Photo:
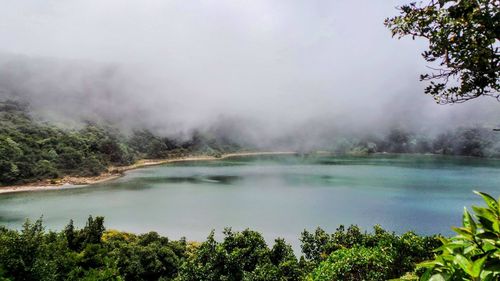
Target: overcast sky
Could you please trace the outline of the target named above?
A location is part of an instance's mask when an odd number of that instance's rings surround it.
[[[239,120],[251,130],[260,130],[272,135],[314,124],[366,128],[396,124],[421,127],[441,126],[445,124],[457,125],[474,122],[496,124],[500,113],[499,104],[488,98],[459,105],[437,106],[431,97],[423,94],[424,84],[418,81],[419,74],[427,70],[420,54],[426,42],[393,39],[383,24],[384,18],[398,14],[395,7],[406,1],[340,0],[301,0],[196,1],[138,0],[0,0],[0,51],[3,55],[0,65],[0,79],[10,79],[10,83],[23,84],[22,90],[36,97],[36,102],[56,106],[66,115],[85,109],[84,114],[110,111],[115,118],[130,123],[135,122],[170,131],[183,131],[205,126],[222,119]],[[35,65],[27,79],[18,74],[9,76],[20,60],[25,68]],[[111,75],[100,77],[103,71],[100,67],[114,65]],[[57,59],[57,66],[46,62]],[[70,104],[78,99],[76,108]],[[63,105],[70,110],[61,110]],[[99,89],[103,84],[107,90]]]

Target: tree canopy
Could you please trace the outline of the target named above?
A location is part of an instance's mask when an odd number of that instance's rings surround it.
[[[45,231],[41,218],[35,222],[26,221],[21,230],[10,230],[0,225],[0,281],[13,280],[112,280],[120,281],[137,280],[158,280],[193,281],[201,280],[256,281],[334,280],[384,280],[398,277],[405,273],[414,271],[416,264],[433,257],[432,250],[440,244],[437,236],[418,236],[410,232],[400,235],[388,232],[376,226],[373,233],[363,232],[356,226],[351,226],[346,229],[341,225],[332,235],[319,228],[313,233],[306,231],[302,234],[302,248],[305,255],[297,258],[291,246],[282,238],[275,239],[272,246],[268,245],[261,233],[252,230],[234,231],[228,228],[223,231],[222,241],[217,241],[213,230],[204,242],[189,242],[182,238],[176,241],[152,232],[140,235],[105,229],[103,218],[90,216],[84,228],[78,230],[71,221],[62,232]],[[350,266],[354,259],[355,266]]]
[[[482,96],[491,96],[500,99],[500,88],[499,77],[500,69],[499,48],[500,26],[500,2],[496,0],[431,0],[428,4],[420,3],[412,3],[399,7],[400,15],[385,20],[385,25],[392,31],[392,35],[399,37],[410,36],[414,39],[422,38],[428,41],[430,47],[422,53],[423,59],[432,64],[430,73],[422,74],[419,79],[430,82],[424,92],[433,96],[437,103],[443,104],[450,103],[461,103]]]
[[[87,122],[80,128],[62,128],[32,117],[28,106],[14,101],[0,101],[0,185],[16,184],[51,179],[55,182],[57,178],[68,175],[75,176],[96,176],[106,171],[108,166],[118,166],[129,165],[142,158],[163,158],[183,156],[188,154],[219,155],[223,152],[236,150],[238,146],[215,136],[207,136],[199,133],[194,135],[191,139],[179,140],[158,136],[147,130],[134,131],[126,135],[110,125]]]

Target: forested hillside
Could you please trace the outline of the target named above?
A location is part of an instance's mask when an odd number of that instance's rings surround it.
[[[334,140],[332,150],[338,153],[365,154],[370,153],[428,153],[446,155],[483,157],[500,157],[500,132],[495,131],[491,128],[478,126],[472,127],[460,127],[443,131],[438,134],[432,135],[428,135],[424,133],[415,132],[402,128],[394,128],[388,131],[388,133],[382,136],[368,136],[356,138],[341,138]]]
[[[180,157],[190,155],[209,155],[216,156],[226,152],[233,152],[241,148],[252,149],[230,139],[207,133],[194,132],[189,139],[176,139],[158,136],[147,130],[134,130],[130,133],[124,133],[109,124],[98,124],[94,122],[86,122],[77,128],[62,128],[46,122],[42,122],[32,117],[28,104],[10,101],[0,102],[0,185],[30,182],[45,179],[54,179],[65,175],[80,176],[97,176],[111,166],[130,165],[138,159]],[[398,128],[390,130],[385,136],[345,137],[338,137],[330,140],[331,146],[323,148],[336,154],[402,153],[426,153],[483,157],[500,157],[500,133],[494,132],[491,128],[477,127],[466,127],[443,132],[435,136],[430,136]]]
[[[163,158],[193,154],[201,154],[216,155],[224,151],[232,151],[238,148],[233,144],[224,142],[223,140],[195,133],[189,140],[176,140],[157,136],[146,130],[136,131],[129,135],[125,135],[112,127],[88,122],[80,129],[63,129],[50,124],[34,120],[30,115],[28,105],[7,101],[0,103],[0,184],[12,184],[60,177],[64,175],[91,176],[98,175],[111,165],[129,165],[142,158]]]

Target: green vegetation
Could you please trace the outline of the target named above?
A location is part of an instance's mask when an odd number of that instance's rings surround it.
[[[89,218],[84,229],[76,230],[72,222],[61,232],[45,232],[40,219],[33,223],[27,221],[20,232],[0,227],[0,280],[200,280],[305,280],[309,281],[338,280],[386,280],[390,279],[409,280],[431,280],[498,280],[500,275],[500,202],[483,193],[478,193],[486,201],[486,207],[473,206],[475,218],[464,210],[463,227],[455,228],[458,235],[451,238],[436,236],[418,236],[411,232],[400,235],[388,232],[376,225],[372,233],[363,232],[356,226],[340,227],[330,235],[320,228],[313,232],[305,231],[300,236],[302,255],[298,260],[291,247],[281,238],[276,239],[273,246],[269,248],[260,233],[247,229],[240,232],[224,229],[222,242],[217,242],[213,231],[203,243],[187,242],[184,238],[174,242],[153,232],[139,235],[104,229],[103,217]]]
[[[500,134],[490,129],[482,127],[461,127],[454,130],[444,131],[432,137],[399,128],[392,128],[384,137],[370,136],[359,138],[345,138],[336,140],[331,151],[356,155],[374,153],[428,153],[446,155],[464,156],[485,157],[500,157]]]
[[[477,192],[476,193],[482,196],[487,205],[486,207],[473,206],[476,220],[470,214],[466,209],[464,209],[463,222],[463,226],[458,228],[454,228],[458,235],[449,239],[441,238],[443,245],[437,249],[438,254],[434,260],[422,263],[418,265],[427,269],[422,278],[423,281],[432,280],[500,280],[500,198],[496,200],[488,194]]]
[[[329,280],[336,276],[344,280],[356,280],[360,276],[371,276],[373,281],[385,278],[397,277],[415,268],[415,264],[432,257],[432,251],[439,241],[436,237],[420,237],[410,232],[399,236],[376,227],[373,234],[360,232],[359,227],[351,226],[345,231],[342,226],[334,233],[330,235],[318,228],[314,234],[304,231],[301,239],[304,256],[297,260],[291,247],[282,239],[276,239],[272,247],[268,247],[260,233],[249,230],[238,232],[227,229],[223,231],[224,237],[221,242],[216,242],[213,231],[203,243],[186,242],[186,240],[172,241],[153,232],[140,235],[114,231],[105,231],[102,217],[90,218],[83,229],[77,230],[71,221],[62,232],[45,232],[40,219],[33,223],[27,221],[21,231],[9,230],[0,226],[0,280]]]
[[[148,131],[137,131],[127,136],[108,126],[89,123],[79,129],[62,129],[49,124],[36,121],[29,115],[27,105],[8,101],[0,103],[0,185],[20,183],[46,179],[54,179],[65,175],[86,176],[93,176],[98,175],[104,171],[111,165],[121,166],[131,164],[141,158],[160,158],[198,154],[218,155],[222,151],[230,151],[237,147],[233,144],[227,143],[196,133],[191,139],[184,141],[173,140],[156,136]]]
[[[430,85],[425,89],[426,93],[432,95],[438,103],[451,103],[462,102],[482,96],[491,96],[499,98],[500,84],[498,79],[500,72],[499,40],[500,36],[500,6],[497,0],[433,0],[417,3],[413,3],[400,7],[401,15],[386,20],[385,23],[392,32],[393,36],[408,36],[422,38],[427,41],[429,45],[428,49],[421,54],[427,62],[433,63],[433,73],[421,75],[421,80],[430,80]]]
[[[0,102],[0,185],[16,184],[48,179],[56,179],[66,175],[79,176],[96,176],[107,170],[110,165],[119,166],[132,164],[138,159],[180,157],[190,155],[209,155],[217,157],[226,152],[235,152],[241,146],[227,139],[195,132],[188,140],[179,140],[160,137],[147,130],[138,130],[126,135],[109,126],[87,123],[79,129],[63,129],[50,124],[38,121],[30,116],[28,106],[15,102]],[[360,155],[379,152],[398,153],[430,153],[448,155],[461,155],[481,157],[500,157],[500,135],[490,129],[478,127],[468,127],[442,133],[432,138],[427,136],[396,128],[391,130],[383,137],[370,136],[362,138],[349,137],[333,139],[330,149],[333,153]]]
[[[342,249],[335,252],[329,256],[327,260],[314,270],[309,280],[319,280],[323,281],[336,280],[386,280],[390,277],[388,268],[391,268],[391,264],[394,260],[391,257],[393,253],[388,254],[381,248],[377,248],[356,247],[349,249]]]
[[[364,234],[355,226],[350,226],[346,232],[342,226],[331,236],[318,228],[314,234],[306,232],[302,234],[301,241],[303,242],[302,249],[309,263],[309,268],[314,268],[307,280],[385,280],[401,276],[408,272],[413,271],[415,264],[422,260],[432,258],[432,250],[439,245],[438,237],[421,237],[409,232],[399,236],[387,232],[378,226],[375,226],[373,234]]]
[[[188,242],[184,239],[173,241],[154,232],[138,235],[105,229],[103,217],[89,218],[84,229],[76,229],[72,222],[61,232],[45,231],[41,219],[34,222],[27,221],[20,231],[0,227],[0,280],[249,280],[386,280],[390,279],[409,280],[498,280],[500,276],[500,202],[487,194],[479,193],[486,202],[486,207],[473,207],[475,217],[464,211],[463,226],[455,229],[458,235],[451,238],[435,236],[419,236],[411,232],[397,235],[375,226],[372,232],[364,232],[356,226],[340,227],[331,234],[319,228],[312,232],[304,231],[300,237],[302,254],[298,259],[290,245],[278,237],[270,247],[260,233],[247,229],[242,231],[224,230],[222,240],[217,242],[213,231],[203,243]],[[58,177],[65,174],[92,175],[100,173],[109,165],[127,165],[139,158],[169,157],[191,153],[212,153],[226,151],[235,146],[196,133],[191,140],[182,142],[158,137],[145,130],[125,136],[110,128],[89,124],[77,130],[65,130],[33,120],[22,105],[5,102],[0,113],[0,162],[2,183]],[[497,156],[498,138],[492,131],[480,128],[463,128],[439,135],[431,139],[395,128],[385,138],[345,139],[336,151],[340,153],[371,153],[383,151],[405,153],[431,151],[435,153],[480,156]]]

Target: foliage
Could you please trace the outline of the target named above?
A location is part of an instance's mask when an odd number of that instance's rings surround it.
[[[210,234],[206,241],[199,246],[194,254],[190,256],[182,268],[179,280],[299,280],[301,273],[297,259],[293,253],[291,246],[287,245],[282,239],[277,239],[272,249],[268,248],[261,234],[247,229],[241,232],[234,232],[230,229],[226,229],[224,232],[225,237],[222,243],[216,242],[214,238],[214,231]]]
[[[421,54],[425,60],[432,63],[438,61],[439,66],[435,69],[433,73],[421,75],[421,80],[431,80],[424,92],[433,96],[438,103],[453,103],[462,102],[482,96],[492,96],[500,99],[500,86],[499,82],[500,66],[499,49],[500,27],[500,6],[497,0],[432,0],[427,4],[412,3],[400,7],[400,15],[392,18],[386,19],[385,24],[392,32],[393,36],[401,37],[406,36],[423,38],[429,42],[429,48]]]
[[[484,193],[479,193],[487,203],[487,207],[474,207],[475,220],[468,212],[464,212],[463,227],[455,229],[459,235],[449,239],[433,236],[418,236],[411,232],[399,235],[385,231],[379,226],[375,226],[372,233],[363,232],[356,226],[340,227],[330,235],[319,227],[313,232],[304,231],[300,237],[303,256],[297,259],[291,247],[282,239],[278,238],[272,247],[268,247],[260,233],[247,229],[240,232],[224,229],[222,242],[216,241],[214,231],[201,243],[187,243],[185,239],[173,241],[154,232],[138,235],[115,231],[105,231],[103,217],[89,217],[84,228],[76,229],[71,221],[62,232],[45,232],[41,218],[35,222],[26,221],[21,231],[7,229],[0,226],[0,280],[221,280],[385,280],[402,276],[399,280],[416,280],[415,264],[426,268],[421,280],[497,280],[500,275],[499,261],[500,257],[500,212],[499,201]],[[432,251],[437,248],[437,256]],[[444,244],[438,248],[441,240]],[[421,262],[434,258],[433,261]]]
[[[4,102],[4,110],[0,112],[0,184],[9,184],[28,181],[57,178],[63,175],[96,175],[104,171],[108,165],[124,165],[132,163],[134,158],[121,149],[125,141],[102,128],[90,123],[82,130],[64,130],[47,124],[34,121],[28,114],[26,109],[17,103],[9,102]]]
[[[101,124],[86,123],[83,128],[75,129],[63,129],[33,119],[28,113],[28,108],[22,104],[10,101],[0,102],[0,185],[20,183],[48,179],[55,179],[65,175],[84,176],[96,176],[107,170],[108,166],[113,165],[118,166],[131,164],[140,158],[158,158],[180,156],[192,153],[200,154],[205,153],[219,153],[224,149],[236,149],[232,143],[221,143],[217,138],[208,138],[198,133],[192,140],[178,141],[156,136],[147,131],[140,131],[134,132],[130,135],[124,135],[111,127]]]
[[[351,226],[346,229],[341,225],[334,234],[328,234],[319,227],[313,234],[305,230],[301,236],[302,248],[308,269],[317,267],[308,278],[312,280],[364,280],[384,280],[388,278],[396,278],[414,269],[415,263],[431,258],[433,249],[437,247],[439,240],[436,236],[422,237],[418,236],[411,232],[406,233],[400,236],[385,231],[379,226],[375,226],[373,233],[364,233],[356,226]],[[380,274],[376,279],[372,268],[377,268]]]
[[[132,234],[114,235],[108,235],[106,241],[103,239],[104,229],[102,217],[89,218],[87,224],[82,230],[76,230],[71,222],[63,232],[57,233],[51,232],[45,233],[40,219],[33,223],[27,220],[21,232],[0,228],[0,265],[2,277],[10,280],[172,280],[176,275],[181,261],[185,252],[185,241],[171,241],[153,232],[137,236]]]
[[[425,262],[419,265],[427,269],[421,280],[500,280],[500,199],[496,200],[486,193],[475,192],[483,198],[487,206],[483,207],[473,206],[474,214],[474,218],[465,208],[463,216],[463,226],[458,228],[453,228],[458,235],[448,239],[442,238],[442,246],[437,249],[438,254],[434,260]]]
[[[420,237],[410,233],[399,236],[376,227],[374,234],[362,233],[358,227],[352,226],[346,231],[341,227],[334,234],[328,234],[319,228],[315,234],[303,234],[308,239],[303,239],[304,256],[297,259],[291,246],[281,238],[275,239],[273,247],[268,247],[261,233],[247,229],[240,232],[229,229],[224,229],[222,241],[218,242],[213,231],[203,243],[187,243],[185,239],[173,241],[154,232],[139,235],[111,230],[105,230],[102,217],[95,217],[90,216],[82,229],[76,229],[72,221],[60,232],[46,232],[43,227],[41,218],[35,222],[27,221],[21,231],[9,230],[0,226],[0,280],[201,280],[280,280],[284,281],[299,280],[328,280],[342,276],[343,280],[365,276],[374,280],[382,278],[403,275],[405,271],[413,271],[416,262],[431,258],[435,237]]]
[[[364,280],[386,280],[391,277],[390,273],[394,255],[386,249],[378,247],[369,248],[356,246],[357,247],[341,249],[334,252],[312,272],[308,279],[318,281],[341,280],[351,281]]]
[[[332,151],[341,154],[360,155],[364,155],[372,153],[427,153],[447,155],[485,157],[500,157],[500,134],[488,128],[475,126],[469,127],[459,127],[453,130],[444,131],[432,137],[425,134],[410,131],[400,128],[391,128],[384,137],[367,136],[362,138],[344,138],[334,144]]]
[[[117,237],[111,240],[114,248],[112,255],[116,262],[120,274],[124,280],[171,280],[177,275],[179,267],[185,251],[185,241],[172,242],[168,239],[160,236],[155,232],[151,232],[146,234],[138,236],[129,236],[128,240],[124,241]]]

